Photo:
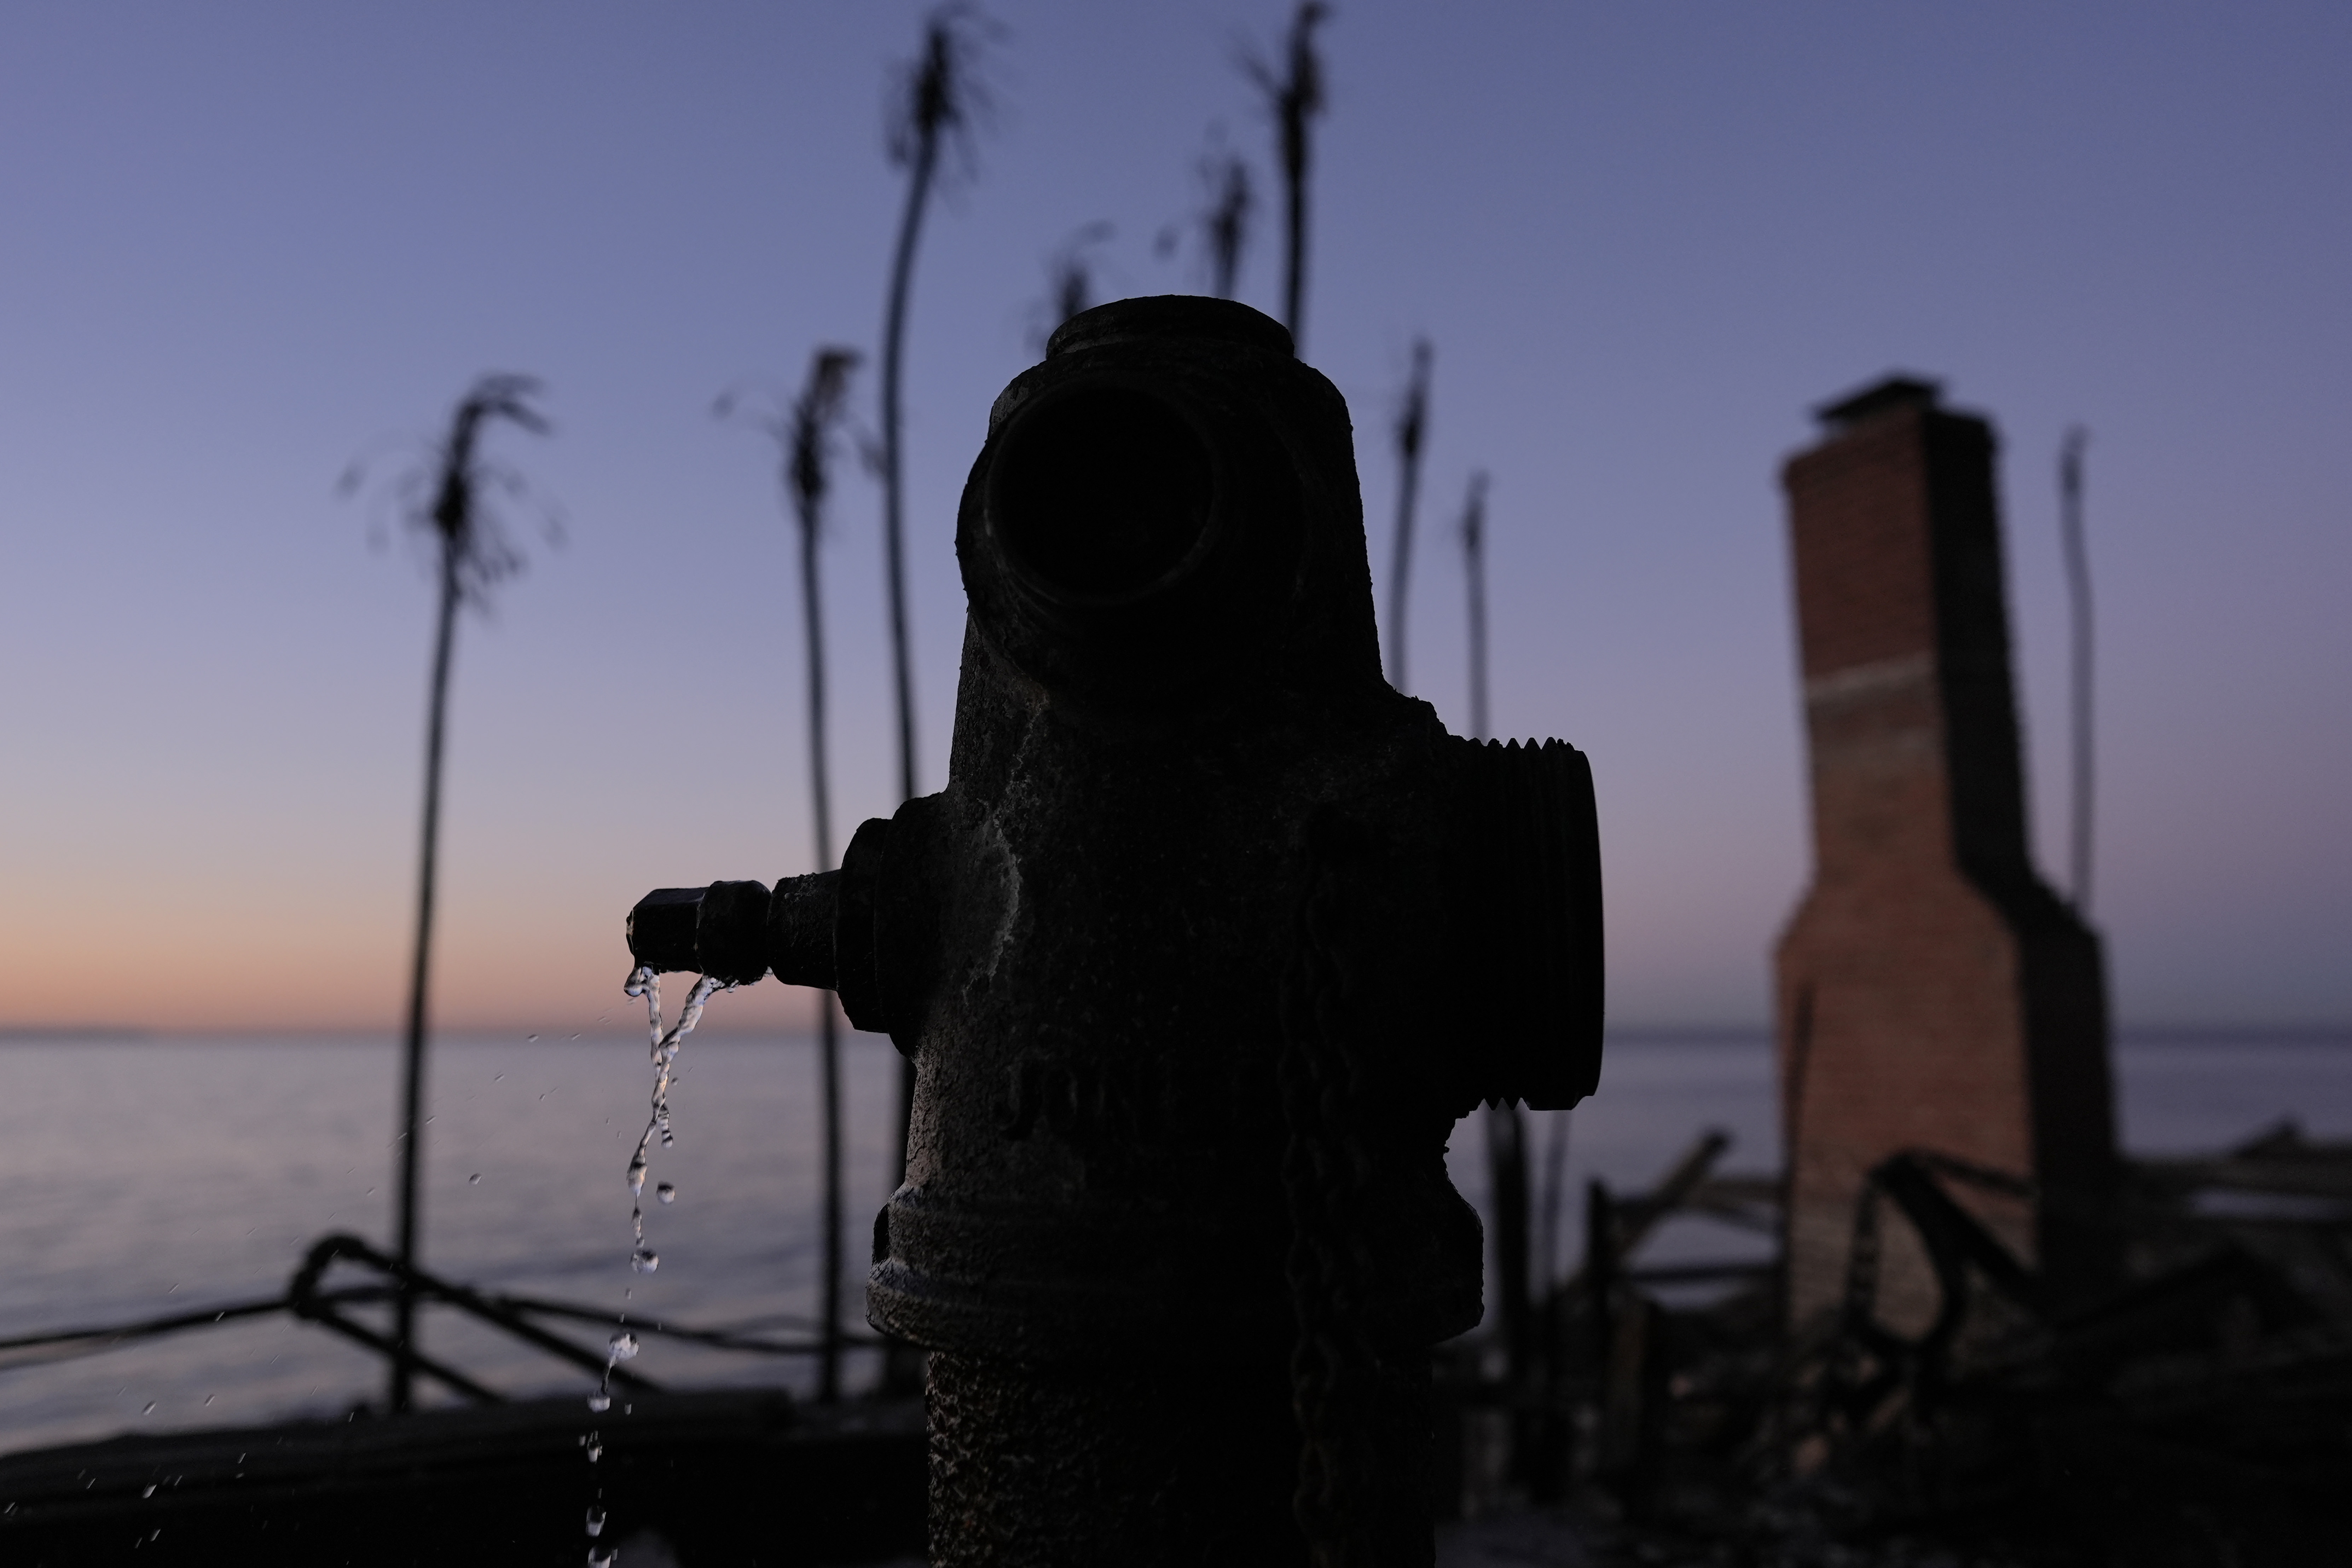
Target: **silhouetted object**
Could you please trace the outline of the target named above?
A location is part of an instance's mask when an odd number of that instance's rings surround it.
[[[1483,740],[1490,736],[1487,627],[1485,562],[1485,527],[1487,474],[1479,470],[1470,479],[1459,531],[1465,562],[1469,663],[1468,675],[1472,738]]]
[[[1594,1364],[1606,1367],[1610,1359],[1612,1316],[1617,1284],[1617,1269],[1621,1250],[1613,1204],[1605,1184],[1597,1177],[1588,1180],[1585,1221],[1585,1258],[1577,1281],[1590,1300],[1586,1321],[1591,1335],[1588,1350]]]
[[[1526,1123],[1517,1105],[1497,1102],[1486,1108],[1486,1139],[1489,1168],[1489,1213],[1494,1226],[1499,1316],[1510,1384],[1516,1388],[1528,1388],[1537,1373],[1536,1299],[1538,1287],[1549,1289],[1549,1239],[1555,1231],[1564,1144],[1556,1135],[1541,1219],[1542,1248],[1537,1248]],[[1465,571],[1472,739],[1484,741],[1489,734],[1484,550],[1486,474],[1479,471],[1471,479],[1459,531]],[[1429,352],[1425,340],[1416,343],[1413,374],[1397,437],[1406,474],[1400,510],[1396,606],[1392,616],[1397,680],[1403,679],[1404,574],[1409,568],[1408,543],[1426,402]],[[1538,1279],[1538,1250],[1544,1263]]]
[[[1790,1321],[1801,1328],[1839,1300],[1855,1204],[1866,1172],[1895,1152],[1916,1148],[2031,1180],[2036,1200],[1983,1197],[1985,1217],[2012,1251],[2041,1268],[2063,1295],[2097,1288],[2113,1266],[2113,1234],[2103,1216],[2116,1174],[2104,972],[2098,939],[2035,875],[2028,849],[1989,424],[1940,407],[1933,384],[1897,377],[1822,409],[1824,440],[1786,465],[1811,780],[1815,879],[1778,947],[1778,1021],[1790,1148]],[[1900,1314],[1932,1288],[1919,1267],[1892,1258],[1883,1283]]]
[[[853,350],[830,346],[814,351],[803,387],[786,416],[766,426],[782,450],[782,482],[797,527],[807,679],[806,702],[814,863],[820,871],[834,868],[830,803],[825,656],[819,552],[834,434],[859,355]],[[843,1263],[843,1137],[838,1025],[833,995],[826,992],[817,998],[823,1170],[820,1334],[819,1400],[830,1404],[839,1394],[840,1303]],[[732,397],[724,397],[717,409],[722,417],[732,409]]]
[[[582,1412],[577,1393],[560,1398],[423,1410],[400,1422],[311,1420],[265,1427],[126,1436],[73,1447],[0,1456],[0,1561],[22,1565],[164,1562],[255,1568],[397,1568],[415,1563],[582,1564],[583,1552]],[[598,1473],[613,1484],[602,1544],[621,1543],[618,1563],[871,1563],[920,1559],[925,1459],[919,1408],[814,1408],[771,1387],[629,1396],[630,1417],[604,1426]]]
[[[1524,1118],[1516,1104],[1501,1103],[1486,1108],[1486,1127],[1496,1278],[1497,1312],[1510,1374],[1515,1381],[1524,1381],[1532,1372],[1531,1183]]]
[[[1231,300],[1235,294],[1240,267],[1245,248],[1254,195],[1248,165],[1239,155],[1220,148],[1204,158],[1202,172],[1211,200],[1201,219],[1205,251],[1210,263],[1211,290],[1217,298]]]
[[[396,1256],[402,1269],[414,1272],[418,1259],[421,1154],[427,1008],[448,686],[457,614],[461,603],[485,604],[489,588],[520,567],[520,560],[479,501],[485,473],[477,457],[485,426],[501,419],[538,434],[548,426],[531,405],[539,384],[530,377],[500,374],[481,377],[457,405],[441,457],[433,502],[415,521],[430,531],[437,551],[438,603],[429,690],[415,933],[404,1035],[403,1108],[396,1193]],[[394,1412],[410,1407],[415,1341],[415,1292],[404,1288],[396,1295],[388,1403]]]
[[[2083,512],[2083,463],[2089,433],[2078,426],[2069,430],[2062,448],[2060,463],[2061,523],[2070,600],[2070,645],[2071,743],[2070,898],[2078,913],[2087,917],[2091,910],[2094,855],[2095,759],[2094,694],[2095,647],[2092,590]]]
[[[877,1222],[870,1321],[930,1350],[933,1562],[1427,1563],[1428,1346],[1477,1321],[1481,1253],[1476,1218],[1446,1183],[1442,1151],[1455,1119],[1486,1098],[1564,1107],[1590,1091],[1599,1073],[1601,963],[1598,856],[1589,770],[1572,748],[1458,741],[1382,680],[1345,404],[1271,321],[1237,304],[1174,297],[1123,301],[1076,317],[999,400],[960,511],[958,548],[971,606],[948,787],[857,829],[837,874],[654,893],[630,917],[631,952],[655,967],[835,986],[855,1027],[887,1031],[919,1070],[908,1178]]]
[[[803,388],[792,411],[790,484],[799,537],[807,668],[813,847],[818,871],[834,867],[826,724],[825,655],[819,559],[823,505],[827,492],[829,444],[857,356],[853,351],[836,348],[815,351]],[[842,1273],[844,1256],[842,1094],[837,1016],[833,994],[820,990],[817,999],[822,1082],[824,1171],[820,1333],[825,1348],[820,1363],[819,1399],[827,1403],[838,1396]]]
[[[1852,1534],[1945,1517],[1963,1531],[2075,1548],[2086,1561],[2297,1564],[2338,1559],[2352,1527],[2352,1463],[2341,1436],[2352,1375],[2352,1303],[2338,1250],[2318,1237],[2341,1230],[2352,1177],[2352,1147],[2309,1142],[2288,1122],[2217,1155],[2132,1163],[2116,1223],[2128,1231],[2134,1278],[2090,1304],[2027,1259],[1986,1218],[1989,1202],[2010,1206],[2042,1194],[2013,1175],[1927,1151],[1899,1151],[1870,1167],[1858,1192],[1839,1310],[1831,1330],[1802,1345],[1775,1398],[1783,1444],[1807,1447]],[[1928,1288],[1912,1310],[1889,1313],[1887,1269],[1899,1242],[1922,1258]]]
[[[1414,341],[1410,374],[1393,430],[1400,471],[1397,519],[1394,531],[1387,662],[1390,683],[1402,692],[1408,689],[1406,654],[1410,573],[1422,458],[1426,431],[1432,350],[1426,338]]]
[[[1543,1152],[1542,1175],[1537,1205],[1536,1238],[1533,1252],[1533,1268],[1538,1300],[1550,1290],[1559,1278],[1559,1239],[1566,1196],[1565,1183],[1572,1116],[1561,1112],[1550,1118]]]
[[[1113,235],[1113,226],[1106,221],[1095,221],[1077,229],[1045,261],[1048,288],[1042,311],[1043,322],[1034,340],[1034,345],[1040,353],[1054,330],[1094,303],[1092,251]]]
[[[911,799],[918,788],[915,707],[904,566],[902,403],[901,379],[906,321],[921,223],[945,153],[952,142],[969,146],[971,121],[980,101],[973,70],[986,23],[969,6],[950,4],[931,11],[926,22],[921,54],[905,72],[890,128],[889,153],[893,163],[908,171],[906,200],[893,257],[887,303],[880,372],[881,445],[886,571],[893,654],[901,796]],[[913,1083],[910,1073],[901,1079],[899,1143],[902,1150]]]
[[[1254,58],[1244,64],[1265,97],[1277,129],[1280,161],[1285,181],[1286,247],[1284,294],[1284,321],[1296,346],[1303,342],[1303,313],[1307,235],[1307,186],[1312,165],[1311,126],[1325,106],[1321,64],[1314,46],[1313,30],[1328,16],[1328,7],[1316,0],[1302,0],[1294,16],[1281,70]]]

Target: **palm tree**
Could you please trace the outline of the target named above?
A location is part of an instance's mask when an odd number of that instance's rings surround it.
[[[1483,470],[1472,475],[1459,531],[1465,559],[1467,593],[1466,621],[1469,643],[1469,677],[1472,738],[1482,742],[1489,738],[1487,639],[1484,555],[1485,506],[1488,478]]]
[[[903,528],[902,371],[905,328],[920,226],[946,150],[958,144],[968,150],[972,119],[985,102],[975,78],[975,64],[987,25],[973,9],[951,3],[933,11],[926,20],[921,54],[902,74],[887,145],[892,163],[908,170],[908,188],[889,276],[880,372],[880,463],[883,481],[886,570],[895,671],[901,799],[913,798],[918,787],[911,656],[905,585]],[[903,1146],[913,1091],[912,1064],[901,1064],[898,1159],[903,1171]]]
[[[1406,690],[1406,622],[1412,548],[1422,457],[1426,431],[1432,348],[1426,338],[1415,340],[1411,371],[1394,429],[1401,475],[1391,588],[1389,679],[1399,691]]]
[[[1077,229],[1046,259],[1047,292],[1039,313],[1040,328],[1034,338],[1035,348],[1041,354],[1055,330],[1095,303],[1093,251],[1115,233],[1112,224],[1098,219]]]
[[[437,548],[438,608],[430,677],[416,921],[405,1026],[403,1105],[396,1193],[397,1256],[404,1273],[394,1302],[394,1347],[388,1394],[391,1409],[403,1412],[411,1405],[416,1303],[406,1273],[418,1263],[419,1197],[426,1020],[447,700],[457,614],[461,604],[486,605],[490,587],[520,568],[521,559],[481,502],[484,485],[501,478],[478,460],[478,443],[486,426],[501,419],[538,434],[549,427],[530,402],[540,392],[536,380],[517,374],[483,375],[457,404],[439,459],[432,504],[411,520],[429,531]]]
[[[2094,672],[2093,604],[2083,512],[2083,462],[2089,433],[2077,426],[2066,433],[2060,458],[2061,525],[2071,607],[2071,773],[2070,899],[2078,911],[2088,915],[2092,893],[2095,761],[2093,723]]]
[[[787,480],[798,529],[808,686],[807,703],[814,846],[817,870],[834,868],[826,739],[826,691],[818,548],[833,427],[838,419],[857,354],[845,348],[820,348],[814,354],[805,384],[792,410],[787,433]],[[824,1172],[819,1399],[829,1404],[838,1397],[843,1242],[843,1142],[838,1020],[832,992],[820,992],[818,999]]]
[[[942,154],[951,143],[968,143],[971,120],[981,102],[973,73],[982,26],[976,12],[950,4],[930,13],[919,57],[903,74],[887,150],[894,164],[908,171],[906,199],[893,256],[886,307],[880,382],[885,545],[897,690],[902,798],[911,798],[917,790],[912,680],[904,580],[903,511],[902,379],[905,327],[921,223],[939,174]]]
[[[1296,344],[1303,344],[1303,303],[1307,237],[1307,185],[1311,164],[1310,123],[1324,109],[1323,73],[1313,42],[1313,30],[1328,16],[1328,7],[1318,0],[1300,0],[1286,42],[1284,68],[1279,72],[1262,59],[1244,59],[1244,68],[1265,95],[1277,128],[1280,158],[1286,183],[1286,251],[1284,319]]]
[[[1499,1314],[1511,1378],[1522,1386],[1530,1371],[1533,1345],[1530,1237],[1530,1185],[1525,1119],[1517,1105],[1505,1102],[1488,1106],[1486,1114],[1491,1212],[1494,1217]],[[1488,477],[1479,471],[1471,479],[1459,531],[1465,563],[1472,739],[1488,740],[1487,642],[1484,561],[1485,505]],[[1557,1193],[1547,1186],[1545,1226],[1556,1223]]]
[[[1211,267],[1212,292],[1220,299],[1234,299],[1255,197],[1248,164],[1237,154],[1218,146],[1203,158],[1200,174],[1210,195],[1210,204],[1200,219]]]
[[[814,352],[802,392],[782,416],[761,422],[780,446],[782,484],[797,526],[807,683],[807,716],[814,863],[819,872],[835,868],[830,803],[825,657],[819,556],[834,432],[843,413],[850,376],[860,356],[846,347],[821,347]],[[823,1209],[820,1316],[819,1402],[833,1403],[839,1394],[840,1310],[843,1267],[843,1139],[838,1017],[832,992],[818,994],[819,1058],[823,1155]],[[734,395],[721,396],[714,412],[723,418],[734,411]]]

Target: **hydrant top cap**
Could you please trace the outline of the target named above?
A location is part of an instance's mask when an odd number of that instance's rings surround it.
[[[1049,338],[1046,354],[1048,361],[1065,353],[1129,338],[1184,338],[1222,340],[1291,358],[1296,353],[1292,335],[1283,325],[1252,308],[1234,301],[1202,296],[1171,295],[1119,300],[1082,311],[1064,323]]]

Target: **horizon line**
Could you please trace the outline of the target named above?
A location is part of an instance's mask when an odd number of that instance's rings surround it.
[[[166,1040],[277,1039],[305,1037],[394,1040],[399,1031],[395,1024],[293,1023],[166,1026],[111,1022],[75,1023],[0,1023],[0,1044],[54,1043],[132,1043]],[[2352,1039],[2352,1019],[2282,1021],[2218,1020],[2157,1020],[2117,1023],[2110,1032],[2113,1039],[2236,1036],[2253,1040]],[[1607,1025],[1603,1039],[1751,1040],[1772,1036],[1771,1022],[1675,1021],[1643,1020]],[[499,1023],[452,1023],[432,1030],[434,1037],[474,1043],[504,1037],[510,1043],[583,1041],[633,1037],[646,1032],[643,1022],[565,1032]],[[710,1019],[697,1029],[698,1038],[794,1037],[814,1033],[813,1026]]]

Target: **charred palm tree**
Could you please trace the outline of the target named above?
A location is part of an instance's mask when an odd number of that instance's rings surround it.
[[[1509,1479],[1538,1501],[1557,1500],[1568,1439],[1559,1415],[1559,1304],[1554,1291],[1554,1247],[1559,1226],[1570,1121],[1567,1112],[1550,1113],[1539,1205],[1533,1190],[1529,1120],[1518,1106],[1506,1101],[1489,1105],[1485,1115],[1498,1326],[1513,1412],[1509,1452]],[[1459,529],[1466,580],[1471,734],[1481,742],[1489,738],[1488,650],[1484,548],[1487,475],[1478,471],[1471,479]]]
[[[1234,299],[1255,198],[1248,164],[1237,154],[1218,147],[1203,159],[1201,174],[1209,195],[1209,205],[1201,216],[1202,233],[1210,267],[1212,291],[1218,299]]]
[[[960,150],[969,158],[973,118],[984,102],[974,70],[987,25],[975,10],[951,3],[929,14],[919,57],[902,73],[891,121],[888,149],[892,163],[908,172],[907,193],[890,270],[880,368],[880,447],[887,584],[894,661],[901,799],[913,798],[918,788],[910,639],[905,586],[903,525],[902,370],[906,320],[922,220],[947,155]],[[904,1140],[913,1091],[913,1068],[906,1062],[900,1071],[898,1160],[903,1170]]]
[[[882,468],[886,562],[894,655],[902,797],[911,798],[917,791],[914,706],[904,574],[903,510],[902,373],[906,321],[922,222],[947,154],[961,148],[968,155],[972,121],[981,100],[973,72],[984,26],[975,11],[951,4],[932,12],[927,21],[920,55],[901,75],[887,148],[893,163],[908,172],[906,198],[893,255],[886,307],[880,380]]]
[[[1394,534],[1391,584],[1389,679],[1399,691],[1407,690],[1406,627],[1410,568],[1422,458],[1427,423],[1432,348],[1426,338],[1415,340],[1412,366],[1393,431],[1400,464],[1399,508]]]
[[[1486,1111],[1486,1140],[1489,1163],[1490,1209],[1494,1220],[1499,1317],[1512,1382],[1523,1389],[1531,1372],[1534,1343],[1529,1163],[1525,1118],[1517,1106],[1506,1102],[1490,1105]],[[1481,471],[1472,477],[1459,531],[1465,566],[1472,739],[1489,739],[1487,636],[1484,552],[1486,475]],[[1425,374],[1426,354],[1417,355],[1417,368]],[[1548,1211],[1557,1200],[1547,1193]]]
[[[2071,609],[2071,770],[2070,897],[2077,911],[2089,915],[2093,878],[2095,753],[2093,721],[2094,674],[2093,603],[2083,513],[2084,458],[2089,433],[2078,426],[2069,430],[2063,445],[2060,462],[2061,524]]]
[[[1296,343],[1303,343],[1303,304],[1306,268],[1307,185],[1311,166],[1311,125],[1324,109],[1323,71],[1314,46],[1314,29],[1328,16],[1328,8],[1318,0],[1300,0],[1289,33],[1280,69],[1261,59],[1245,59],[1244,68],[1262,91],[1277,129],[1279,156],[1285,180],[1286,244],[1284,320]]]
[[[792,408],[788,429],[788,486],[797,523],[805,649],[814,852],[818,871],[834,868],[827,743],[825,658],[818,554],[833,429],[838,420],[857,354],[844,348],[821,348],[814,355],[803,391]],[[829,1404],[838,1397],[842,1280],[844,1262],[843,1132],[838,1019],[833,994],[821,991],[817,996],[824,1169],[819,1400]]]
[[[1055,330],[1095,303],[1093,250],[1110,237],[1115,230],[1108,221],[1098,220],[1078,228],[1046,259],[1047,292],[1038,314],[1039,330],[1035,335],[1035,347],[1041,354]]]
[[[436,545],[438,604],[429,688],[416,918],[404,1036],[404,1084],[396,1192],[396,1247],[404,1276],[394,1303],[394,1346],[387,1404],[397,1413],[412,1405],[416,1303],[404,1274],[419,1262],[419,1193],[428,997],[447,701],[457,616],[461,604],[485,605],[492,586],[519,569],[522,560],[482,501],[486,487],[511,481],[479,460],[479,440],[488,426],[501,419],[538,434],[548,426],[532,404],[540,388],[534,379],[507,374],[481,377],[457,405],[436,466],[432,501],[411,518]]]
[[[819,551],[834,440],[858,353],[847,348],[822,347],[814,351],[802,392],[783,415],[761,422],[780,445],[782,485],[796,523],[805,655],[811,810],[815,868],[822,872],[835,868],[830,801],[826,663]],[[819,1401],[831,1404],[839,1396],[842,1279],[844,1268],[844,1140],[838,1017],[833,992],[817,993],[823,1185],[820,1320]],[[716,412],[723,418],[734,411],[732,395],[720,398]]]
[[[1471,737],[1481,742],[1489,739],[1487,639],[1484,550],[1486,493],[1488,481],[1486,472],[1480,471],[1472,475],[1459,530],[1465,567]]]

